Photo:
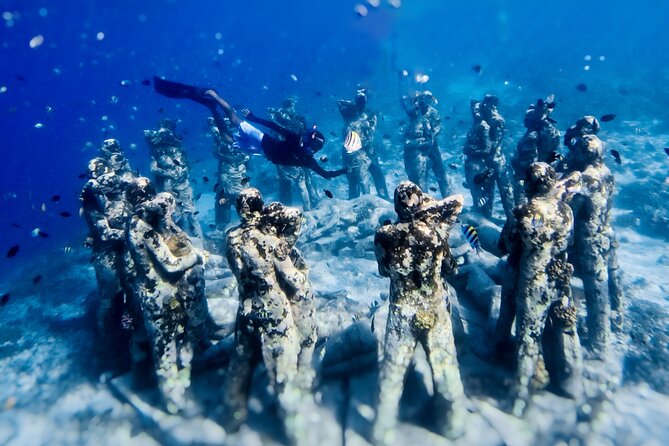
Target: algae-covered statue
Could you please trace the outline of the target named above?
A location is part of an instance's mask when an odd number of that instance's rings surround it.
[[[100,147],[100,157],[106,160],[109,166],[115,173],[121,177],[124,182],[129,183],[135,178],[135,174],[131,169],[128,161],[119,143],[116,139],[106,139]]]
[[[464,205],[462,195],[452,196],[440,201],[433,200],[412,182],[404,181],[396,188],[394,198],[398,221],[381,227],[375,235],[375,248],[379,272],[383,276],[390,278],[390,304],[380,376],[378,408],[374,425],[374,439],[377,444],[392,444],[404,378],[418,342],[422,345],[431,366],[439,416],[443,421],[440,425],[443,434],[454,438],[463,432],[465,412],[465,396],[458,366],[451,319],[451,304],[448,300],[442,276],[451,274],[456,266],[448,245],[448,233]]]
[[[159,388],[168,411],[174,413],[187,408],[186,392],[190,384],[192,358],[209,347],[212,324],[204,292],[205,283],[204,279],[203,254],[195,247],[186,233],[173,222],[172,218],[176,208],[175,199],[171,194],[164,192],[136,206],[130,221],[127,234],[129,250],[133,260],[136,276],[132,282],[133,296],[141,310],[143,321],[151,348],[151,353]]]
[[[465,170],[466,186],[471,192],[474,209],[488,217],[492,217],[494,199],[495,184],[498,187],[502,204],[507,218],[511,217],[511,211],[513,207],[513,192],[508,177],[506,161],[501,146],[506,130],[505,122],[497,110],[498,100],[495,95],[486,95],[482,101],[473,100],[470,104],[473,120],[472,127],[468,133],[463,152],[465,156],[464,166]]]
[[[353,101],[347,100],[341,100],[337,101],[338,108],[345,124],[342,134],[347,135],[352,131],[358,134],[362,143],[361,151],[349,152],[344,152],[343,157],[348,171],[347,176],[349,187],[349,199],[356,198],[362,194],[369,193],[368,174],[371,175],[377,194],[383,198],[389,199],[385,177],[381,167],[375,139],[377,123],[377,114],[367,109],[368,99],[368,91],[360,86]]]
[[[571,257],[577,274],[583,281],[587,313],[588,341],[595,354],[605,355],[608,347],[612,323],[614,328],[618,330],[622,328],[624,296],[620,281],[620,273],[616,253],[617,243],[611,221],[612,197],[615,191],[614,176],[604,163],[602,142],[596,135],[600,125],[594,117],[585,116],[567,131],[568,140],[567,170],[581,172],[583,185],[581,192],[572,201],[575,221],[573,255]]]
[[[302,219],[300,212],[276,203],[265,207],[258,189],[247,188],[238,195],[236,205],[241,221],[240,225],[228,231],[226,254],[230,267],[237,280],[240,299],[236,324],[236,344],[226,377],[223,395],[226,417],[226,429],[235,430],[246,420],[249,388],[255,367],[263,361],[269,375],[271,387],[278,401],[279,412],[285,423],[286,432],[292,442],[299,442],[303,433],[304,414],[299,413],[299,401],[309,390],[314,373],[302,368],[308,367],[315,338],[312,297],[306,277],[306,270],[297,252],[293,250]]]
[[[567,260],[567,250],[573,230],[573,215],[567,201],[578,191],[580,174],[576,173],[558,181],[554,169],[546,163],[537,162],[530,165],[524,181],[528,202],[514,209],[514,219],[507,222],[503,230],[501,243],[509,255],[509,266],[503,288],[500,312],[496,330],[496,340],[501,346],[509,338],[514,317],[516,321],[516,355],[517,373],[514,388],[514,414],[519,416],[524,413],[532,392],[548,384],[549,374],[552,383],[566,395],[576,398],[581,394],[581,351],[576,326],[576,308],[572,301],[570,285],[573,269]]]
[[[514,172],[515,187],[514,192],[516,205],[524,204],[527,200],[524,194],[523,184],[527,170],[533,162],[544,162],[552,165],[559,160],[560,132],[555,126],[555,120],[550,117],[555,107],[555,100],[553,94],[546,99],[539,99],[536,104],[531,104],[525,112],[524,121],[526,132],[518,143],[516,153],[510,162]]]
[[[144,136],[151,149],[151,162],[150,169],[155,178],[156,189],[161,192],[168,192],[174,196],[177,204],[175,218],[178,224],[188,235],[197,239],[202,239],[202,231],[196,216],[197,212],[194,201],[192,188],[189,182],[189,166],[183,146],[182,139],[175,134],[175,123],[170,120],[162,120],[159,124],[159,130],[144,130]]]
[[[88,245],[92,248],[92,263],[95,270],[98,288],[98,299],[96,303],[96,329],[104,352],[111,357],[115,351],[127,346],[121,328],[121,319],[126,302],[122,292],[122,279],[121,274],[124,254],[126,249],[125,234],[126,223],[129,215],[129,206],[125,197],[126,182],[110,166],[103,158],[94,158],[88,163],[89,179],[83,188],[80,197],[83,215],[89,229]]]
[[[249,156],[234,147],[233,135],[236,130],[229,120],[217,114],[217,118],[208,118],[208,123],[214,139],[214,156],[217,160],[217,181],[215,185],[215,223],[218,229],[224,229],[231,220],[231,210],[236,197],[245,187],[249,180],[247,173],[247,164],[249,160]]]
[[[310,210],[318,203],[318,194],[313,185],[310,169],[300,166],[294,166],[276,165],[279,179],[279,197],[281,202],[290,205],[292,201],[291,185],[294,184],[301,198],[304,211]],[[299,114],[295,108],[297,99],[293,97],[289,97],[284,100],[280,108],[267,107],[267,111],[272,120],[284,128],[297,134],[303,134],[307,132],[307,123],[305,117]]]
[[[404,159],[405,167],[408,179],[423,189],[427,188],[428,162],[431,167],[439,187],[442,198],[450,195],[450,185],[446,176],[440,151],[438,139],[441,129],[441,121],[439,113],[434,106],[436,99],[430,91],[424,91],[419,93],[412,99],[407,96],[402,97],[402,105],[409,118],[409,122],[405,128]]]

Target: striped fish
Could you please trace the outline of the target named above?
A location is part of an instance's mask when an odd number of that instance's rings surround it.
[[[356,152],[362,148],[362,144],[361,139],[357,132],[353,131],[349,131],[347,135],[344,143],[344,147],[347,152],[350,153]]]
[[[481,249],[480,241],[478,234],[476,230],[472,225],[462,224],[462,231],[467,241],[474,250],[478,253]]]

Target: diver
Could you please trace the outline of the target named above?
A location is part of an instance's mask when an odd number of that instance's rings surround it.
[[[232,106],[217,94],[214,90],[195,87],[165,80],[154,77],[154,85],[156,92],[167,97],[189,99],[204,105],[210,109],[217,125],[224,126],[223,118],[217,109],[217,105],[221,106],[226,116],[237,129],[234,136],[235,144],[240,150],[253,154],[263,154],[268,160],[277,165],[305,167],[312,170],[328,180],[346,174],[346,169],[341,169],[334,171],[327,171],[320,166],[314,158],[314,154],[323,148],[325,141],[324,135],[316,129],[312,129],[301,135],[288,130],[273,122],[257,117],[247,109],[242,110],[243,119],[236,113]],[[273,137],[251,125],[248,121],[261,125],[274,131],[279,134],[281,138]]]

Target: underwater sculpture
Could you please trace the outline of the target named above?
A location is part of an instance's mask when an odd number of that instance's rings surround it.
[[[573,253],[570,257],[574,264],[576,273],[583,281],[587,313],[586,321],[588,330],[589,345],[596,354],[603,355],[607,352],[612,324],[617,331],[622,328],[624,299],[616,253],[617,243],[611,221],[612,198],[615,191],[614,176],[604,163],[603,156],[603,143],[596,135],[599,125],[594,117],[589,116],[581,119],[567,131],[569,151],[567,157],[567,170],[581,172],[583,186],[581,191],[571,203],[575,220]]]
[[[381,362],[378,408],[374,425],[374,439],[377,444],[392,444],[404,378],[418,342],[422,345],[431,367],[436,395],[435,399],[442,433],[449,437],[456,437],[463,433],[465,413],[465,396],[458,366],[451,319],[451,304],[444,287],[442,275],[452,274],[456,266],[448,245],[448,233],[464,205],[462,195],[452,196],[440,201],[433,200],[412,182],[404,181],[395,190],[394,201],[398,219],[397,223],[384,225],[376,232],[375,245],[379,274],[390,279],[390,306],[385,338],[383,358]],[[450,406],[450,413],[445,409]]]
[[[167,410],[173,414],[188,408],[186,394],[191,378],[191,363],[194,355],[201,353],[210,346],[210,330],[213,324],[209,315],[205,296],[204,263],[203,254],[195,247],[186,233],[173,222],[172,217],[176,209],[175,199],[171,194],[163,192],[146,201],[137,203],[128,226],[127,236],[129,249],[134,264],[135,276],[131,282],[133,297],[138,305],[151,349],[151,354],[158,385]],[[144,187],[145,180],[134,187]],[[130,190],[129,194],[141,196]]]
[[[216,119],[209,117],[208,123],[214,139],[214,156],[217,160],[217,182],[215,186],[215,225],[222,230],[231,220],[231,209],[237,196],[246,186],[249,180],[247,173],[247,164],[250,156],[233,147],[233,141],[234,125],[226,118],[219,117],[220,122],[217,126]],[[221,129],[228,130],[222,134]]]
[[[515,401],[512,412],[519,417],[524,413],[533,390],[540,389],[548,383],[548,375],[555,386],[568,396],[578,398],[582,392],[580,343],[576,328],[577,319],[576,308],[571,298],[570,282],[574,268],[567,262],[567,250],[573,228],[573,213],[567,202],[580,186],[580,173],[575,173],[558,181],[554,169],[546,163],[537,162],[530,165],[524,181],[528,202],[514,209],[515,218],[505,225],[500,242],[509,254],[507,276],[503,286],[501,308],[496,330],[496,341],[502,346],[509,338],[514,317],[516,321],[516,355],[517,375],[514,387]]]
[[[276,164],[279,181],[279,197],[281,202],[288,205],[292,204],[291,184],[295,185],[301,198],[303,205],[305,211],[311,210],[318,202],[318,194],[312,183],[311,170],[301,166],[291,166]],[[307,132],[307,126],[306,119],[296,111],[295,107],[297,99],[290,97],[283,101],[282,107],[278,108],[268,107],[267,111],[272,121],[292,132],[299,134],[303,134]]]
[[[130,208],[125,198],[126,182],[109,165],[103,158],[94,158],[88,163],[89,179],[83,188],[80,198],[84,218],[89,228],[87,244],[92,250],[92,261],[97,279],[98,295],[96,314],[96,327],[104,355],[122,348],[124,342],[121,327],[121,319],[125,302],[121,291],[123,285],[121,276],[123,259],[126,249],[125,230]]]
[[[502,152],[501,143],[506,131],[505,122],[497,110],[498,98],[492,95],[486,95],[482,101],[473,100],[470,104],[473,118],[472,128],[469,130],[463,152],[466,158],[464,163],[466,184],[472,195],[474,209],[487,217],[491,217],[493,209],[495,185],[498,187],[502,204],[507,218],[512,216],[511,211],[513,207],[513,192],[508,177],[506,161]]]
[[[560,131],[554,126],[555,122],[550,116],[555,107],[555,98],[551,95],[545,100],[540,98],[536,104],[531,104],[525,112],[523,123],[527,130],[517,145],[516,153],[510,162],[514,172],[514,196],[516,205],[524,204],[527,200],[524,194],[523,182],[528,168],[533,163],[538,161],[551,164],[560,159],[559,151],[560,143]]]
[[[430,163],[443,199],[450,194],[450,187],[443,164],[438,141],[438,137],[441,130],[440,114],[432,105],[437,101],[430,91],[424,91],[419,93],[412,99],[407,96],[403,96],[401,102],[403,107],[409,118],[409,122],[405,128],[404,159],[405,167],[408,179],[423,189],[427,189],[428,163]]]
[[[174,196],[177,204],[175,219],[183,230],[190,236],[198,240],[202,240],[202,231],[196,216],[197,212],[194,202],[193,191],[189,181],[189,167],[186,155],[183,148],[182,139],[175,134],[175,122],[168,120],[160,120],[159,125],[159,130],[144,130],[144,136],[151,150],[151,162],[150,169],[155,178],[156,189],[160,192],[168,192]]]
[[[357,198],[362,194],[366,194],[370,192],[368,173],[371,174],[377,194],[382,198],[389,199],[385,177],[381,167],[376,145],[374,140],[377,126],[377,118],[376,113],[370,112],[367,107],[368,99],[367,90],[359,87],[353,100],[337,100],[338,109],[345,123],[342,134],[346,135],[353,131],[359,135],[362,145],[362,150],[350,151],[344,151],[343,155],[344,163],[348,170],[347,177],[349,188],[349,199]]]
[[[246,419],[249,389],[254,370],[259,362],[263,362],[268,372],[271,388],[278,401],[280,415],[284,421],[286,432],[292,443],[299,443],[303,433],[304,414],[299,413],[300,401],[309,390],[313,376],[310,361],[316,334],[314,322],[313,297],[307,281],[306,268],[293,247],[299,231],[302,217],[300,211],[275,203],[265,207],[258,189],[249,188],[242,191],[236,199],[236,208],[241,220],[240,225],[228,231],[226,254],[230,267],[237,280],[240,298],[235,333],[236,344],[226,376],[223,394],[226,418],[224,422],[227,430],[236,431]]]
[[[100,152],[100,157],[106,160],[109,166],[115,173],[121,177],[124,182],[129,183],[136,177],[135,173],[131,170],[129,163],[119,143],[116,139],[106,139],[102,144],[99,150]]]

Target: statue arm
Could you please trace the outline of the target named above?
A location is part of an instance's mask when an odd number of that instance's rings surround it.
[[[202,260],[195,249],[191,249],[186,255],[178,257],[173,255],[163,238],[159,235],[155,234],[153,236],[146,239],[146,245],[153,258],[157,261],[164,270],[170,274],[182,272],[192,267]]]

